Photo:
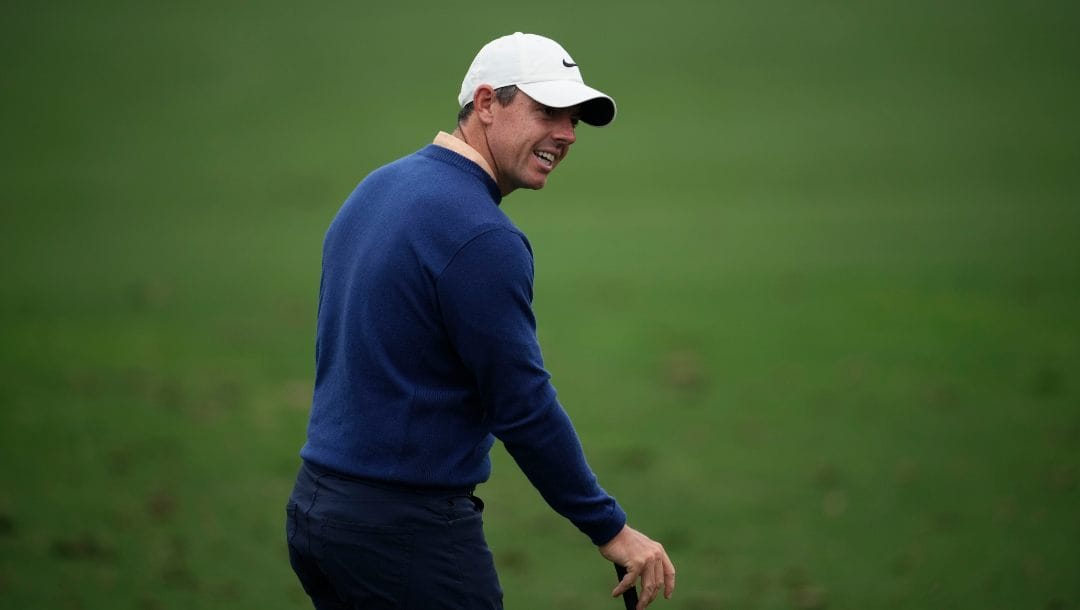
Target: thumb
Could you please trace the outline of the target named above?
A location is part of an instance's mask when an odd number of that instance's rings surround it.
[[[621,578],[618,584],[612,592],[612,597],[617,597],[623,593],[633,588],[638,576],[638,572],[629,570],[617,563],[615,564],[617,573]]]

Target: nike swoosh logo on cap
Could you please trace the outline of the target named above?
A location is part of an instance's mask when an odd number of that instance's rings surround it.
[[[563,61],[562,59],[562,63],[566,68],[576,67],[579,65],[575,63],[571,63],[564,59]]]

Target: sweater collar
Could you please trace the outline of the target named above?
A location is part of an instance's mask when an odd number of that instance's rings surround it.
[[[501,204],[502,194],[496,182],[490,173],[482,166],[465,155],[435,143],[432,143],[419,151],[422,155],[445,162],[466,172],[473,175],[485,185],[496,205]]]

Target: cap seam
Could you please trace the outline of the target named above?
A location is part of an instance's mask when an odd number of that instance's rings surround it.
[[[521,85],[525,85],[541,83],[554,82],[570,82],[579,84],[587,86],[582,81],[574,79],[546,79],[542,80],[521,81],[514,84]]]

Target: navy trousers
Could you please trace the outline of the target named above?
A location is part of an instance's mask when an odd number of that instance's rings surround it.
[[[349,478],[304,462],[286,509],[286,533],[291,565],[317,610],[399,609],[412,610],[445,610],[502,609],[502,593],[482,527],[483,502],[468,490],[445,490],[402,488]]]

